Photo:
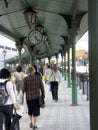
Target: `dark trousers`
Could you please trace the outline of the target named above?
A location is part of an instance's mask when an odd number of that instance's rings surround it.
[[[51,81],[50,84],[51,88],[52,98],[54,100],[58,100],[58,82],[56,81]]]
[[[10,130],[11,124],[11,120],[13,113],[13,106],[11,105],[7,105],[3,106],[0,106],[0,130],[3,130],[3,121],[5,125],[5,130]]]

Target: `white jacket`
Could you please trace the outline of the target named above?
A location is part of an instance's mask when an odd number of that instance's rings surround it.
[[[15,81],[19,81],[23,80],[23,79],[25,75],[25,73],[21,71],[22,72],[19,72],[15,71],[14,73]]]
[[[49,79],[50,83],[52,81],[56,81],[60,83],[61,81],[60,72],[59,71],[57,72],[51,71],[51,73],[49,77]]]
[[[49,80],[49,76],[50,76],[52,70],[49,68],[48,67],[45,71],[45,79],[48,80]]]

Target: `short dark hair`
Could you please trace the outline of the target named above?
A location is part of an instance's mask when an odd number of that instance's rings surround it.
[[[21,72],[22,70],[22,66],[20,65],[19,64],[16,68],[17,73],[18,72]]]
[[[37,70],[37,65],[33,65],[33,66],[35,69],[36,72]]]
[[[4,68],[3,67],[0,71],[0,77],[1,79],[5,79],[11,77],[11,73],[8,69]]]

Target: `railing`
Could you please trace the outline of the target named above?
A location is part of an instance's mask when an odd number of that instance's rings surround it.
[[[87,100],[89,100],[89,74],[87,73],[83,73],[78,72],[75,74],[77,74],[76,78],[77,76],[77,82],[80,90],[81,89],[82,90],[82,94],[85,94],[87,96]]]

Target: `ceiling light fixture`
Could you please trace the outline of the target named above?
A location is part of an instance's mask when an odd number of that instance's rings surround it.
[[[8,4],[13,0],[4,0],[6,7],[8,7]]]
[[[38,13],[31,8],[30,8],[25,11],[24,12],[24,16],[30,28],[31,28],[31,25],[34,24],[35,24],[36,20],[36,13]]]

